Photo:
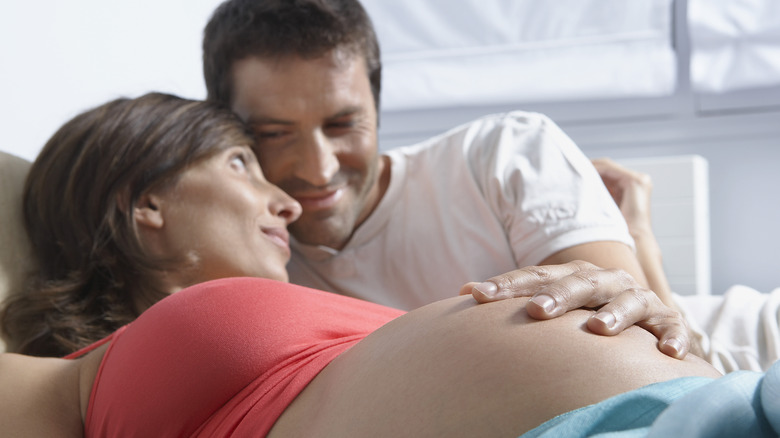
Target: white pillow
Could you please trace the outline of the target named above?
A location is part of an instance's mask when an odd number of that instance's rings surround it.
[[[25,178],[32,163],[20,158],[0,151],[0,300],[22,287],[26,277],[34,265],[30,243],[24,229],[22,217],[22,195]],[[0,352],[5,351],[5,344],[0,338]]]

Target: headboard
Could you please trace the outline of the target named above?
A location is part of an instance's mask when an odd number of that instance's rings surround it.
[[[31,163],[21,158],[0,151],[0,300],[4,299],[8,294],[21,287],[27,274],[34,265],[28,239],[23,227],[21,207],[22,192],[25,178]],[[0,352],[5,351],[5,345],[0,338]]]

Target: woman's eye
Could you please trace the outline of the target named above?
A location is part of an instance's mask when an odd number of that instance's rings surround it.
[[[246,158],[241,155],[236,155],[231,158],[230,163],[231,166],[238,170],[246,170],[247,168]]]

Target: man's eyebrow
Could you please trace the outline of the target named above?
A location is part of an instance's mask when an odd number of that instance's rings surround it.
[[[352,106],[345,108],[333,115],[327,118],[327,120],[331,120],[338,119],[344,117],[355,115],[363,112],[363,108],[359,106]]]
[[[279,119],[271,117],[253,117],[248,119],[246,123],[250,126],[259,125],[283,125],[290,126],[295,124],[295,122],[288,120]],[[363,113],[363,108],[359,106],[352,106],[345,108],[331,116],[327,117],[327,120],[333,120],[358,114]]]
[[[294,122],[287,120],[277,119],[270,117],[261,117],[257,118],[249,118],[246,123],[251,126],[254,125],[293,125]]]

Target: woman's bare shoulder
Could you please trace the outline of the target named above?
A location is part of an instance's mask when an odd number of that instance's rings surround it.
[[[0,429],[9,436],[42,437],[83,437],[83,425],[78,410],[78,364],[64,359],[32,357],[10,353],[0,354]]]

